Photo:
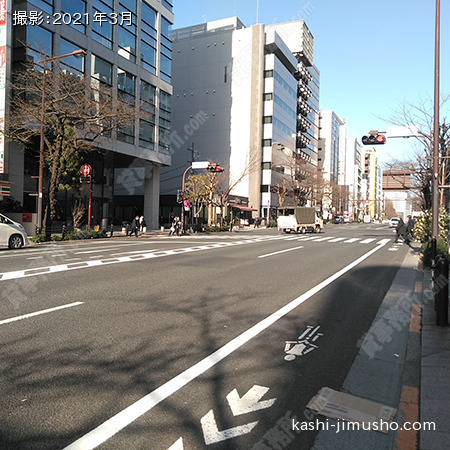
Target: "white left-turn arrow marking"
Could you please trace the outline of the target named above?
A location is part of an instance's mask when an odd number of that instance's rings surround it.
[[[271,407],[276,400],[276,398],[263,401],[259,401],[267,392],[269,388],[257,385],[254,385],[247,393],[240,397],[236,389],[230,392],[226,397],[232,412],[234,416],[248,413],[254,411]]]
[[[184,450],[183,441],[182,437],[181,437],[167,450]]]
[[[257,425],[258,421],[253,422],[221,431],[219,431],[212,408],[206,415],[201,418],[201,422],[205,443],[208,445],[229,439],[245,434],[250,433],[253,428]]]

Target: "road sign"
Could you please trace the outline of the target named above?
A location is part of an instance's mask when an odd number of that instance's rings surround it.
[[[90,165],[88,164],[84,164],[81,168],[80,170],[83,176],[87,177],[87,176],[91,175],[92,169]]]
[[[412,125],[410,126],[397,126],[387,127],[386,132],[386,136],[389,138],[400,138],[416,137],[420,136],[420,134],[417,126]]]
[[[207,161],[194,161],[196,162],[192,162],[192,169],[204,169],[208,168],[209,164],[209,162]]]

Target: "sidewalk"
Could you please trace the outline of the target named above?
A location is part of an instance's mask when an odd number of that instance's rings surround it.
[[[394,421],[400,430],[383,433],[375,431],[352,430],[342,431],[338,434],[333,431],[320,431],[313,448],[317,450],[357,449],[442,450],[450,447],[450,327],[437,327],[434,306],[434,296],[431,290],[431,272],[423,269],[420,260],[420,244],[413,243],[403,261],[370,329],[364,338],[359,352],[340,391],[398,409]],[[435,423],[435,430],[406,431],[401,429],[406,422],[423,426],[425,422]],[[332,424],[334,419],[328,419]]]
[[[450,448],[450,327],[436,326],[436,313],[434,309],[434,296],[431,290],[431,271],[424,271],[423,284],[423,301],[421,343],[421,375],[420,398],[420,422],[434,422],[436,426],[436,431],[420,431],[420,449],[426,450]]]

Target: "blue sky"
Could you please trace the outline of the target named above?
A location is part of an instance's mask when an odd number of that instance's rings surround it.
[[[320,101],[322,109],[332,109],[342,118],[346,118],[350,136],[360,137],[372,129],[385,130],[390,124],[386,121],[407,103],[416,104],[427,102],[432,114],[434,91],[434,60],[435,0],[318,0],[259,0],[259,22],[268,24],[300,19],[304,19],[315,37],[315,62],[321,74]],[[183,27],[232,16],[237,12],[238,17],[248,26],[257,23],[257,0],[174,0],[175,28]],[[441,1],[441,98],[450,95],[450,4]],[[406,158],[415,148],[414,140],[400,139],[390,139],[386,145],[377,147],[378,156],[384,161],[394,158]],[[450,119],[450,101],[441,109],[441,116]]]

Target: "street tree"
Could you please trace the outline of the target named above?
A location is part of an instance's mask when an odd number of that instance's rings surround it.
[[[123,96],[114,92],[111,87],[94,78],[72,73],[62,69],[58,64],[54,63],[53,70],[47,70],[45,77],[45,98],[43,102],[43,76],[42,67],[25,65],[13,73],[12,90],[13,94],[10,99],[11,113],[5,127],[5,134],[8,139],[23,144],[38,156],[39,152],[38,140],[41,132],[41,120],[43,116],[45,169],[48,176],[43,178],[48,184],[48,196],[46,208],[47,226],[55,219],[57,210],[57,193],[59,189],[71,187],[77,182],[76,172],[80,166],[82,153],[96,150],[107,147],[116,132],[133,125],[138,117],[149,114],[135,108],[133,103]]]

